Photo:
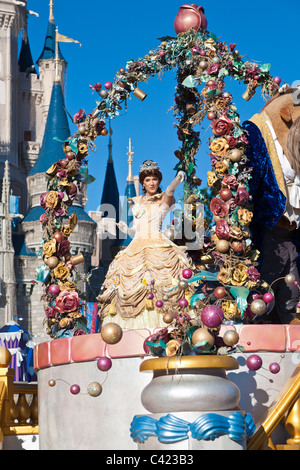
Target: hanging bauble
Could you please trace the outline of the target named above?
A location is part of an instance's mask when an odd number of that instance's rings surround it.
[[[181,279],[178,284],[178,288],[181,290],[186,290],[188,287],[188,283],[185,279]]]
[[[209,305],[204,308],[201,313],[201,320],[204,326],[205,326],[209,328],[215,328],[219,327],[222,323],[224,316],[223,312],[221,308],[215,305]]]
[[[101,357],[97,360],[97,367],[100,371],[105,372],[109,370],[112,366],[112,362],[110,358],[105,356]]]
[[[221,199],[226,202],[227,201],[232,198],[232,191],[228,188],[224,188],[222,189],[221,189],[219,194]]]
[[[233,149],[227,153],[228,156],[230,160],[234,163],[239,162],[241,159],[243,155],[243,154],[242,150],[237,149]]]
[[[260,356],[256,354],[253,354],[248,357],[246,361],[246,364],[249,370],[254,371],[255,371],[259,370],[262,366],[262,360]]]
[[[51,269],[53,269],[58,265],[59,261],[59,259],[58,258],[54,256],[51,256],[47,258],[44,258],[44,261],[47,266]]]
[[[207,118],[208,120],[212,120],[216,119],[217,116],[215,112],[211,111],[207,113]]]
[[[200,6],[200,7],[194,4],[190,5],[186,4],[181,6],[177,15],[174,23],[174,27],[176,34],[183,33],[189,31],[192,27],[196,32],[200,29],[207,29],[207,21],[204,15],[204,8]]]
[[[228,241],[223,239],[221,240],[217,240],[216,243],[216,249],[221,253],[225,253],[229,251],[230,245]]]
[[[168,324],[172,323],[176,315],[177,314],[175,314],[168,312],[163,315],[163,319],[164,323]]]
[[[50,387],[54,387],[56,385],[56,381],[54,379],[50,379],[48,382],[48,384]]]
[[[161,300],[157,300],[155,305],[156,305],[157,308],[162,308],[164,304],[165,303]]]
[[[280,369],[280,365],[277,363],[271,363],[269,367],[269,371],[273,374],[275,374],[279,373]]]
[[[88,394],[93,397],[98,397],[102,392],[102,385],[97,382],[93,382],[88,385],[87,390]]]
[[[251,312],[256,315],[259,316],[264,314],[266,310],[266,303],[261,299],[256,299],[251,302],[250,307]]]
[[[188,302],[187,299],[183,298],[179,300],[178,303],[180,307],[181,308],[186,308],[188,306]]]
[[[226,345],[231,347],[237,344],[239,340],[239,336],[237,332],[234,330],[227,330],[223,336],[223,340]]]
[[[241,253],[244,249],[244,243],[242,242],[237,241],[233,241],[231,244],[231,247],[235,253]]]
[[[80,386],[77,384],[73,384],[70,388],[70,390],[71,394],[76,395],[79,393],[80,393]]]
[[[193,345],[197,345],[196,344],[201,342],[206,343],[208,343],[211,348],[214,345],[215,341],[214,337],[212,336],[206,328],[198,328],[193,334],[191,340]]]
[[[103,326],[101,330],[101,336],[104,342],[108,344],[114,344],[118,343],[121,340],[123,333],[122,329],[118,324],[111,322]]]
[[[60,293],[60,288],[59,286],[55,284],[51,284],[48,288],[48,291],[52,294],[56,296]]]
[[[110,90],[112,87],[112,83],[108,81],[108,82],[105,83],[104,86],[107,90]]]
[[[182,271],[182,275],[184,279],[190,279],[192,277],[193,273],[193,271],[191,269],[187,268]]]
[[[103,89],[103,90],[100,91],[100,96],[104,99],[106,99],[108,95],[108,91]]]
[[[57,243],[61,243],[64,238],[64,236],[62,232],[58,231],[56,231],[55,233],[54,231],[53,238],[54,239],[55,239]]]
[[[225,297],[227,293],[226,294],[226,289],[224,287],[220,286],[219,286],[214,289],[214,295],[216,299],[220,299]]]
[[[291,274],[286,275],[285,277],[285,281],[287,285],[293,285],[296,279],[294,275],[290,273]]]
[[[263,297],[263,301],[268,304],[269,303],[271,303],[274,299],[274,295],[270,292],[268,292],[264,294]]]

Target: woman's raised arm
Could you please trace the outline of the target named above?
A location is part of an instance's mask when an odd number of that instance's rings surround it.
[[[173,202],[174,193],[179,184],[186,180],[187,177],[185,172],[181,171],[179,171],[177,175],[169,185],[166,190],[163,196],[162,201],[166,203],[170,206],[172,206]]]

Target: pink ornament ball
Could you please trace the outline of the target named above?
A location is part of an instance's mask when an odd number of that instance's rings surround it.
[[[105,356],[101,357],[100,357],[97,362],[97,367],[99,370],[104,372],[110,370],[110,369],[112,366],[112,362],[110,358]]]
[[[165,55],[165,51],[161,51],[163,50],[159,51],[159,53],[160,57],[164,57]]]
[[[268,304],[269,303],[271,303],[274,299],[274,295],[270,292],[268,292],[264,294],[263,297],[263,301]]]
[[[106,82],[105,85],[104,85],[107,90],[110,90],[112,87],[112,83],[110,82]]]
[[[188,306],[188,302],[187,299],[183,298],[179,300],[178,303],[181,308],[186,308]]]
[[[262,360],[260,356],[256,354],[253,354],[248,357],[246,361],[246,364],[249,370],[254,371],[255,371],[259,370],[262,366]]]
[[[162,308],[164,304],[162,300],[157,300],[156,303],[156,307],[158,308]]]
[[[52,294],[56,296],[60,293],[60,287],[58,285],[54,284],[53,284],[48,287],[48,291]]]
[[[147,295],[147,299],[148,299],[152,300],[154,298],[154,294],[151,292],[150,291]]]
[[[70,388],[70,390],[71,394],[76,395],[80,392],[80,388],[78,384],[73,384]]]
[[[222,323],[224,319],[224,315],[222,309],[219,307],[215,305],[209,305],[204,308],[201,313],[201,320],[204,326],[208,327],[209,328],[215,328],[219,327]]]
[[[277,363],[271,363],[269,367],[269,371],[273,374],[275,374],[279,373],[280,369],[280,365]]]
[[[193,273],[191,269],[187,268],[188,269],[184,269],[182,273],[183,278],[186,279],[190,279],[192,277]]]
[[[278,77],[274,77],[274,82],[278,84],[278,86],[281,82],[281,78],[277,76]]]

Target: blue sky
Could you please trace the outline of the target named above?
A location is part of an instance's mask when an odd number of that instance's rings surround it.
[[[68,63],[66,87],[66,105],[68,112],[72,115],[82,108],[91,113],[96,107],[97,95],[90,90],[89,84],[113,82],[117,69],[125,67],[128,60],[141,58],[160,44],[159,38],[166,35],[175,36],[174,19],[183,1],[175,0],[153,0],[147,3],[132,1],[103,2],[92,0],[54,0],[54,17],[60,33],[79,41],[82,47],[76,44],[61,44],[61,50]],[[204,0],[198,4],[204,7],[209,30],[228,44],[234,42],[245,60],[271,63],[271,75],[282,77],[282,84],[300,80],[299,45],[299,19],[300,7],[299,0],[273,1],[252,0],[251,2],[210,0]],[[128,142],[131,137],[134,153],[133,171],[137,174],[141,163],[148,158],[157,161],[163,171],[163,189],[176,174],[173,170],[177,160],[173,152],[181,147],[174,126],[175,120],[172,111],[167,112],[173,104],[176,83],[175,72],[171,71],[161,78],[155,77],[139,85],[148,95],[145,101],[141,102],[133,96],[129,102],[127,112],[123,111],[112,123],[113,156],[120,195],[124,193],[128,169],[127,160]],[[88,187],[88,199],[87,210],[96,210],[100,203],[108,153],[108,137],[99,137],[96,142],[97,151],[90,154],[89,161],[90,172],[97,180]],[[49,0],[28,0],[28,9],[38,13],[39,17],[29,16],[29,38],[34,62],[38,59],[43,47],[49,15]],[[249,103],[242,99],[246,86],[227,79],[225,89],[233,94],[241,119],[247,119],[260,110],[264,104],[259,90]],[[200,131],[203,144],[197,156],[197,174],[203,181],[202,186],[206,186],[206,173],[210,168],[210,160],[205,143],[211,135],[208,121],[204,119]],[[76,131],[71,122],[71,131]],[[180,189],[175,195],[180,197]]]

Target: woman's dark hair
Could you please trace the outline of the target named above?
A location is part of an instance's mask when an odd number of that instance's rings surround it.
[[[146,191],[144,188],[143,183],[145,178],[151,176],[156,176],[158,179],[160,184],[162,180],[162,176],[161,172],[157,169],[153,169],[149,170],[146,170],[142,171],[139,175],[139,181],[142,186],[142,188],[145,195]],[[160,187],[159,187],[157,191],[157,193],[161,193],[162,191]]]

